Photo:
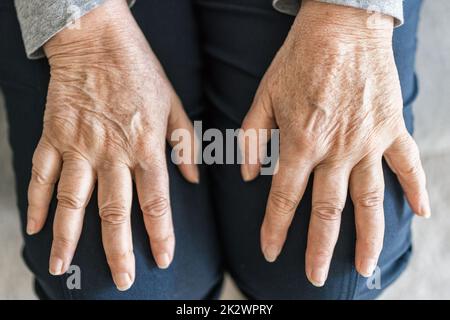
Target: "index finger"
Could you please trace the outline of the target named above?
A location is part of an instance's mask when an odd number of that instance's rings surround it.
[[[291,156],[286,154],[286,150],[282,150],[280,154],[279,169],[277,173],[273,176],[271,188],[266,209],[266,213],[264,219],[261,229],[261,246],[266,260],[272,262],[276,260],[286,239],[287,233],[298,205],[303,195],[306,188],[311,170],[309,160]],[[284,159],[291,159],[295,157],[295,161]]]

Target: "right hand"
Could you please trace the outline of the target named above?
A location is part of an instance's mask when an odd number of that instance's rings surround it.
[[[81,233],[85,208],[98,180],[98,204],[102,227],[102,238],[107,260],[115,283],[119,290],[127,290],[133,283],[135,276],[135,267],[130,224],[133,178],[136,183],[140,203],[154,258],[159,268],[167,268],[173,259],[175,240],[171,216],[168,176],[166,165],[165,140],[174,129],[184,128],[193,134],[193,127],[162,68],[132,16],[124,0],[111,0],[81,18],[79,30],[66,28],[51,39],[44,47],[51,69],[51,78],[49,86],[42,137],[34,154],[32,176],[29,188],[29,202],[27,232],[33,234],[39,232],[44,225],[55,185],[59,179],[57,194],[58,203],[54,220],[52,245],[49,270],[52,275],[64,274],[70,265]],[[199,179],[198,169],[193,161],[180,165],[181,172],[188,181],[197,183]]]

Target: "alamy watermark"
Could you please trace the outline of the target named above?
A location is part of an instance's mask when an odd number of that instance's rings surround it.
[[[66,273],[68,276],[66,280],[66,285],[69,290],[81,290],[81,269],[79,266],[75,265],[71,265]]]
[[[240,164],[261,165],[260,171],[261,175],[272,175],[276,173],[278,168],[277,161],[279,157],[280,141],[279,129],[230,129],[220,130],[215,128],[211,128],[203,131],[203,126],[201,121],[194,121],[194,134],[189,130],[182,128],[174,130],[171,134],[170,140],[172,141],[173,146],[171,154],[171,161],[175,164],[206,164],[210,165],[215,164]]]
[[[379,266],[377,266],[374,271],[372,275],[366,280],[366,285],[369,290],[380,290],[382,289],[381,282],[381,270]]]

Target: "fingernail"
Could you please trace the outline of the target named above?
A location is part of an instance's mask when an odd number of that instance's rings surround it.
[[[309,279],[312,284],[317,287],[322,287],[325,283],[327,275],[327,271],[328,272],[326,268],[315,268],[311,271],[310,278],[311,279]]]
[[[63,266],[64,264],[62,259],[54,257],[51,257],[50,261],[50,265],[49,270],[50,274],[51,274],[55,276],[61,275],[63,272]]]
[[[32,235],[36,233],[36,231],[37,225],[35,220],[31,218],[28,218],[27,220],[27,224],[26,231],[28,235]]]
[[[263,252],[265,259],[269,262],[274,262],[277,258],[280,252],[280,248],[274,245],[269,245],[264,248]]]
[[[431,211],[430,206],[428,201],[424,201],[421,206],[420,209],[421,212],[420,213],[425,219],[429,219],[431,216]]]
[[[243,165],[242,168],[241,172],[243,179],[245,182],[249,182],[257,178],[260,172],[260,166],[257,164],[246,164],[248,165]]]
[[[200,182],[200,175],[199,170],[197,166],[195,166],[194,173],[193,181],[195,184],[199,184]]]
[[[365,277],[370,277],[372,276],[377,265],[377,260],[373,259],[363,259],[360,263],[359,270],[360,274]]]
[[[156,262],[159,268],[162,269],[167,269],[169,266],[171,262],[170,256],[166,253],[161,253],[163,254],[159,254],[156,258]]]
[[[132,284],[132,280],[131,276],[127,273],[118,273],[113,276],[116,286],[119,291],[124,291],[128,290],[131,286]]]
[[[245,165],[242,165],[241,168],[241,174],[244,181],[247,182],[251,180],[250,175],[248,169],[249,168]]]

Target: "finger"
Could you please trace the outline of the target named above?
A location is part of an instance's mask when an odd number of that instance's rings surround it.
[[[420,154],[417,145],[411,136],[407,133],[396,140],[388,150],[387,149],[384,155],[389,166],[397,176],[412,210],[418,215],[427,218],[431,216],[429,197],[426,187],[426,176],[420,160]]]
[[[35,151],[33,158],[33,163],[31,180],[29,185],[28,194],[27,231],[29,235],[35,234],[41,230],[44,225],[54,190],[55,185],[59,177],[61,166],[61,158],[59,152],[44,139],[41,139]]]
[[[256,178],[259,174],[263,156],[267,147],[267,143],[270,138],[271,129],[276,128],[276,123],[272,111],[270,100],[266,95],[257,94],[251,107],[242,124],[242,129],[239,136],[239,144],[243,159],[243,162],[241,166],[241,173],[244,181],[250,181]]]
[[[337,240],[340,228],[341,214],[345,204],[347,194],[349,173],[347,169],[336,167],[323,165],[316,168],[314,172],[312,203],[312,209],[309,228],[306,255],[306,274],[310,282],[316,286],[323,286],[327,277],[332,256]]]
[[[383,208],[384,190],[384,181],[382,163],[381,158],[365,158],[353,168],[350,179],[350,192],[355,210],[355,218],[357,238],[356,243],[356,252],[355,263],[357,271],[363,276],[370,277],[373,273],[377,265],[378,259],[382,249],[384,233],[384,212]]]
[[[145,166],[138,166],[135,170],[135,178],[141,209],[143,213],[146,229],[149,236],[152,253],[159,268],[164,269],[170,266],[174,254],[175,240],[170,205],[168,175],[164,157],[161,150],[159,156],[155,154],[151,161],[153,165]]]
[[[283,155],[283,151],[280,155],[279,170],[273,177],[264,219],[261,229],[261,247],[266,260],[272,262],[276,260],[285,242],[288,230],[300,201],[306,188],[311,169],[308,161],[292,157],[289,154]],[[285,160],[286,159],[295,159],[295,161]]]
[[[101,219],[103,244],[107,260],[112,273],[113,280],[119,290],[122,291],[129,289],[133,283],[135,278],[135,260],[133,250],[130,220],[130,214],[132,202],[132,180],[129,168],[123,165],[112,165],[98,170],[98,192],[99,212]]]
[[[200,145],[197,138],[191,121],[185,112],[180,102],[177,101],[173,106],[168,119],[167,138],[170,145],[174,148],[172,151],[172,161],[177,164],[180,171],[187,181],[198,184],[200,179],[199,172],[196,162],[196,158],[199,152],[199,147]]]
[[[64,160],[60,181],[58,184],[58,203],[55,215],[53,229],[53,240],[50,258],[49,271],[52,275],[61,275],[67,271],[71,262],[81,233],[85,209],[92,193],[95,179],[92,167],[87,161],[78,159]]]

